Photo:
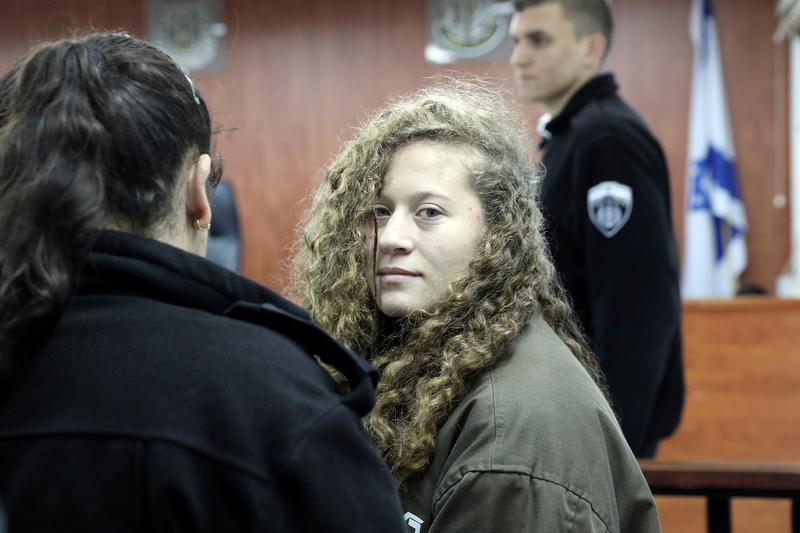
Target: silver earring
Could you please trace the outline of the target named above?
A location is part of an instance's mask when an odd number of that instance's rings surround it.
[[[196,219],[194,223],[196,229],[200,231],[209,231],[211,227],[210,221],[207,225],[203,226],[200,220]]]

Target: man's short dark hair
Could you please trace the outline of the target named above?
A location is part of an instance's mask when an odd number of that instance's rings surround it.
[[[578,37],[583,37],[591,33],[601,33],[606,39],[607,44],[605,54],[607,55],[611,47],[613,31],[613,17],[610,0],[513,0],[515,11],[520,12],[529,7],[550,3],[556,3],[561,5],[566,17],[573,23]]]

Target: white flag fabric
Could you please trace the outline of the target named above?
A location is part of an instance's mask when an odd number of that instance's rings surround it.
[[[693,77],[689,123],[689,138],[686,193],[685,243],[682,288],[684,298],[725,298],[735,296],[740,275],[747,265],[747,252],[744,238],[747,224],[736,172],[734,148],[728,112],[716,26],[711,0],[693,0],[690,18],[690,34],[694,49]]]

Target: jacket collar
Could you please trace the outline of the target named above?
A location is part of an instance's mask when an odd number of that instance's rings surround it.
[[[573,116],[576,114],[592,100],[610,95],[616,94],[618,87],[613,74],[609,73],[605,73],[597,76],[585,83],[571,98],[561,112],[545,125],[546,130],[552,135],[556,135],[568,126]]]
[[[97,233],[90,249],[79,287],[79,293],[106,293],[137,294],[176,305],[200,309],[216,314],[223,314],[229,307],[238,302],[270,303],[287,313],[308,321],[308,315],[304,310],[267,288],[198,256],[152,239],[109,230],[102,230]]]
[[[104,229],[96,234],[79,285],[79,294],[123,294],[140,296],[186,307],[194,308],[271,328],[303,346],[309,354],[315,354],[324,362],[340,371],[348,379],[350,390],[341,400],[360,416],[366,415],[374,404],[378,373],[372,366],[329,336],[312,323],[307,312],[267,288],[198,256],[152,239]]]

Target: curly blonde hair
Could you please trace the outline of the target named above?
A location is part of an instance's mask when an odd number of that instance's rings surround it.
[[[595,360],[589,353],[553,267],[542,231],[542,216],[536,204],[537,173],[530,165],[530,141],[522,119],[506,103],[505,92],[487,83],[474,80],[446,80],[389,103],[366,122],[325,170],[324,181],[317,191],[297,243],[292,272],[293,287],[321,327],[372,362],[382,373],[376,405],[365,422],[376,446],[400,484],[426,469],[432,458],[439,429],[479,374],[503,359],[509,345],[536,313],[541,315],[600,384]],[[394,153],[402,146],[419,141],[429,141],[474,149],[483,161],[471,167],[470,182],[483,207],[485,231],[465,275],[450,284],[448,295],[432,308],[417,311],[398,320],[383,316],[370,289],[371,263],[365,245],[374,205],[381,193],[384,177]]]

